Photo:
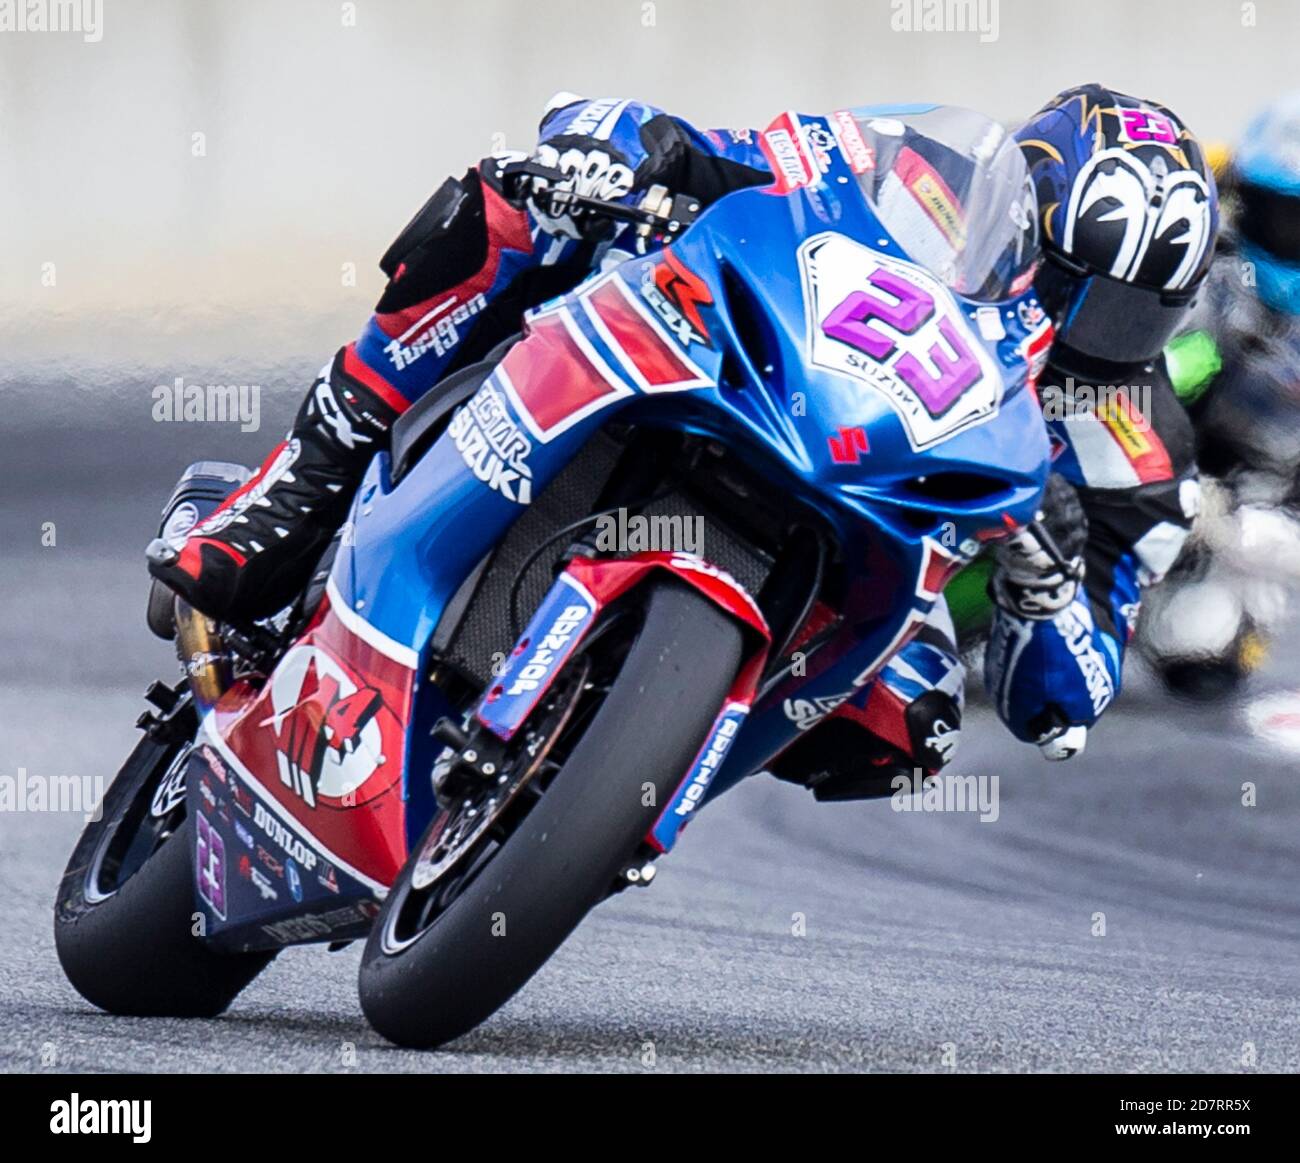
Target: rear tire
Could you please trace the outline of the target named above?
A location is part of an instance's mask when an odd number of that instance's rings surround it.
[[[497,1010],[539,969],[591,909],[605,897],[697,755],[741,665],[744,640],[739,625],[696,591],[671,583],[658,585],[649,595],[644,622],[602,704],[541,797],[473,881],[412,941],[397,949],[388,937],[393,917],[410,893],[418,845],[391,891],[368,939],[360,971],[360,1002],[369,1021],[382,1036],[407,1047],[432,1048],[464,1034]],[[653,802],[646,806],[646,785],[654,786]]]
[[[174,829],[119,884],[103,872],[106,852],[122,852],[132,841],[150,843],[143,829],[153,823],[150,812],[154,791],[183,749],[146,737],[134,750],[106,794],[102,817],[86,827],[61,880],[55,911],[55,945],[62,969],[75,989],[90,1003],[113,1014],[140,1016],[213,1017],[224,1011],[235,997],[273,958],[275,953],[223,954],[212,949],[193,933],[199,914],[195,900],[193,870],[194,826],[188,815],[177,815]]]

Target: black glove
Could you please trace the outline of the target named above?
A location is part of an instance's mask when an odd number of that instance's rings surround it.
[[[991,597],[1000,608],[1018,617],[1029,620],[1050,620],[1074,600],[1084,577],[1083,549],[1087,539],[1087,520],[1076,490],[1064,477],[1053,474],[1050,478],[1036,519],[1018,533],[997,544],[993,552],[995,567],[989,583]]]

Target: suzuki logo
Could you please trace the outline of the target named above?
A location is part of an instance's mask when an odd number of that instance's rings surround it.
[[[861,427],[841,427],[838,436],[832,435],[827,438],[831,459],[838,464],[857,464],[861,456],[870,452],[866,431]]]

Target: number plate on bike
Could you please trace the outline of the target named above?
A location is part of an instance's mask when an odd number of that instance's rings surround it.
[[[933,275],[918,265],[885,255],[838,233],[823,233],[800,246],[799,259],[809,323],[809,351],[812,364],[856,379],[882,392],[898,414],[914,450],[926,449],[996,414],[1004,384],[999,367],[975,335],[954,295]]]

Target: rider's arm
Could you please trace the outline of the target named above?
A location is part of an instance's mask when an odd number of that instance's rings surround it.
[[[1119,693],[1124,652],[1134,627],[1143,588],[1158,581],[1174,563],[1189,532],[1197,505],[1198,487],[1191,426],[1160,363],[1131,368],[1109,378],[1129,387],[1122,396],[1094,391],[1094,405],[1048,421],[1061,450],[1053,468],[1075,487],[1088,525],[1082,552],[1085,569],[1083,585],[1067,606],[1043,618],[1026,618],[999,605],[986,658],[986,681],[1002,719],[1020,739],[1037,742],[1064,727],[1090,727]],[[1066,383],[1066,378],[1049,367],[1043,379],[1046,385]]]
[[[1051,422],[1052,429],[1067,445],[1056,467],[1077,487],[1088,523],[1085,587],[1097,610],[1099,624],[1124,644],[1129,636],[1141,589],[1160,581],[1175,562],[1190,531],[1199,495],[1193,433],[1190,421],[1172,387],[1162,359],[1154,364],[1131,368],[1125,377],[1127,404],[1101,404],[1089,414]]]
[[[294,563],[310,568],[343,520],[352,495],[375,451],[387,445],[396,416],[448,374],[479,359],[519,329],[525,310],[573,288],[600,266],[620,242],[619,231],[606,221],[547,216],[550,200],[504,186],[503,159],[489,158],[460,178],[444,182],[381,259],[389,284],[359,339],[341,349],[315,379],[290,430],[257,472],[179,545],[157,545],[148,565],[154,576],[211,616],[247,621],[273,613],[291,601],[306,580]],[[770,171],[755,170],[718,149],[715,162],[709,140],[651,106],[624,100],[588,101],[565,98],[546,111],[534,159],[551,172],[554,186],[603,199],[635,204],[653,184],[709,202],[739,184],[770,182]]]
[[[505,188],[498,177],[502,158],[489,157],[460,178],[446,181],[396,239],[380,261],[389,283],[359,339],[339,353],[341,370],[392,401],[399,411],[452,371],[475,361],[518,330],[523,311],[573,287],[598,268],[627,227],[570,216],[550,217],[526,191]],[[626,99],[583,100],[566,94],[554,99],[544,114],[532,160],[567,176],[555,186],[632,206],[655,184],[696,198],[705,205],[733,189],[770,182],[770,172],[755,167],[762,155],[745,143],[746,134],[703,134],[650,105]]]

